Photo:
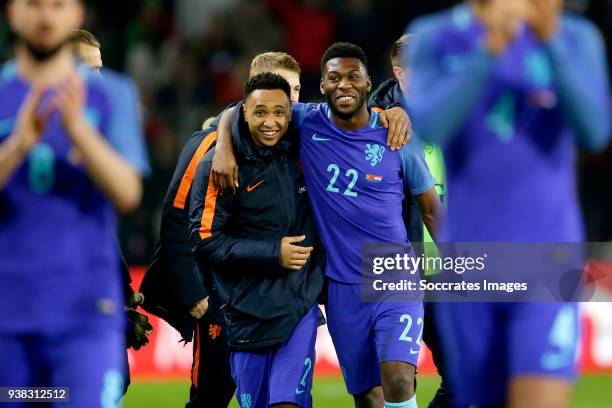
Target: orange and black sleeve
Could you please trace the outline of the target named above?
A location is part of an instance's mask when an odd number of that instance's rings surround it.
[[[190,231],[189,238],[196,260],[214,266],[222,266],[223,268],[246,267],[268,272],[280,270],[280,240],[262,240],[245,238],[239,231],[241,226],[232,221],[232,212],[239,208],[240,194],[218,194],[212,183],[211,170],[214,151],[210,151],[200,163],[192,186],[190,208]],[[255,218],[252,223],[258,223]]]

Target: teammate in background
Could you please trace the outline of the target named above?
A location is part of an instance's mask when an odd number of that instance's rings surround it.
[[[215,288],[206,279],[195,263],[189,241],[189,205],[196,168],[203,157],[215,144],[217,136],[216,129],[217,122],[211,119],[209,125],[193,135],[182,150],[171,182],[164,199],[159,241],[152,261],[142,283],[141,290],[146,296],[145,309],[162,318],[178,330],[185,342],[194,339],[192,377],[188,407],[227,407],[236,388],[231,376],[229,351],[223,315],[219,310],[220,304]],[[267,52],[256,56],[251,63],[250,77],[266,72],[278,73],[289,82],[291,89],[291,102],[297,102],[299,98],[301,68],[297,61],[287,54],[279,52]]]
[[[100,71],[103,65],[101,53],[101,45],[98,39],[90,32],[82,29],[79,29],[74,31],[70,39],[70,42],[73,53],[77,56],[91,68],[96,71]]]
[[[429,143],[424,146],[424,155],[430,170],[435,167],[437,175],[435,188],[416,197],[411,197],[408,191],[406,191],[405,209],[408,214],[405,218],[408,222],[407,229],[410,242],[432,242],[436,232],[435,221],[441,209],[440,197],[444,197],[444,162],[440,163],[441,157],[439,147]],[[409,39],[409,35],[404,35],[393,44],[390,58],[393,70],[394,77],[383,82],[371,95],[368,102],[370,108],[379,110],[398,104],[405,105],[404,98],[408,96],[409,88],[408,82],[410,73],[406,57]]]
[[[582,242],[583,234],[575,188],[575,148],[599,149],[605,146],[610,135],[609,92],[604,50],[600,36],[592,24],[580,17],[561,14],[562,0],[473,0],[442,13],[417,19],[408,31],[415,39],[411,57],[412,73],[410,107],[417,133],[443,145],[448,172],[448,213],[441,234],[441,241],[476,242]],[[576,369],[576,350],[579,339],[578,312],[576,303],[442,303],[438,305],[439,326],[448,378],[451,383],[455,406],[506,406],[512,408],[556,408],[568,406]]]
[[[247,186],[234,194],[219,195],[211,182],[212,150],[200,163],[193,183],[190,208],[190,239],[197,262],[207,268],[212,267],[216,284],[223,303],[231,355],[232,376],[237,384],[236,398],[241,407],[262,408],[271,407],[310,407],[316,333],[322,317],[317,305],[323,286],[324,258],[299,166],[297,150],[285,136],[291,117],[290,88],[288,82],[278,74],[264,73],[252,77],[245,86],[245,100],[235,108],[243,112],[245,121],[235,118],[232,127],[240,171],[239,177]]]
[[[349,392],[353,395],[357,407],[392,407],[411,408],[417,406],[414,391],[414,379],[423,322],[422,303],[394,302],[367,303],[360,300],[360,247],[363,242],[408,242],[402,218],[403,187],[407,185],[413,195],[418,195],[433,188],[435,183],[428,171],[422,153],[422,144],[411,143],[397,151],[386,152],[385,145],[389,133],[381,124],[381,114],[369,110],[364,102],[372,84],[367,72],[367,57],[358,46],[347,43],[336,43],[327,50],[322,58],[321,92],[328,102],[324,104],[294,104],[293,123],[300,131],[300,156],[310,200],[327,256],[326,274],[328,281],[326,310],[329,328]],[[224,149],[222,163],[232,156],[231,138],[226,121],[223,117],[220,123],[217,150]],[[212,170],[226,184],[238,185],[232,171],[215,165]],[[406,321],[415,322],[407,326]]]
[[[410,242],[425,242],[424,250],[426,256],[433,256],[436,248],[431,245],[434,241],[430,232],[435,230],[430,226],[434,221],[438,221],[441,205],[439,197],[443,200],[445,192],[445,167],[440,147],[427,142],[424,146],[424,155],[428,166],[436,182],[435,189],[415,197],[411,197],[410,192],[406,190],[405,195],[403,214]],[[409,85],[410,71],[408,55],[410,36],[406,34],[398,39],[391,48],[390,59],[394,77],[383,82],[371,95],[368,102],[368,107],[382,109],[390,105],[398,103],[405,104],[405,98],[409,97]],[[441,408],[450,407],[451,400],[448,385],[442,369],[443,357],[433,318],[435,304],[428,301],[425,305],[425,321],[423,339],[432,352],[434,362],[442,379],[441,384],[428,408]],[[426,274],[431,271],[424,270]]]
[[[8,20],[17,38],[15,59],[2,66],[0,77],[0,197],[0,257],[2,261],[0,268],[0,357],[4,363],[0,369],[0,384],[7,386],[70,386],[70,407],[115,406],[123,386],[124,302],[116,243],[115,210],[126,212],[136,208],[141,198],[141,173],[148,169],[135,91],[131,83],[110,72],[101,77],[91,75],[89,68],[76,64],[67,40],[83,21],[84,7],[79,0],[13,0],[8,3]]]
[[[291,102],[298,102],[300,94],[301,86],[300,78],[301,72],[301,68],[298,62],[289,54],[282,52],[267,52],[256,55],[251,63],[249,78],[257,74],[267,72],[277,73],[287,80],[290,86],[291,92]],[[213,123],[214,116],[205,120],[202,126],[202,130],[208,127]]]
[[[119,247],[120,264],[123,280],[123,288],[126,305],[126,316],[128,321],[128,325],[126,329],[126,347],[138,350],[149,343],[149,337],[152,332],[152,327],[147,316],[141,313],[137,310],[138,306],[143,304],[144,298],[140,292],[134,292],[131,286],[132,281],[128,266],[121,251]],[[100,48],[100,43],[96,37],[88,31],[81,29],[74,31],[69,41],[74,55],[85,63],[93,70],[99,72],[102,66],[102,62]],[[130,383],[130,374],[127,356],[126,353],[125,364],[125,382],[124,395]]]

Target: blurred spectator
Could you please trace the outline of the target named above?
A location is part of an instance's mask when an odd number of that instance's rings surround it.
[[[417,16],[457,4],[458,0],[405,1],[401,0],[143,0],[131,2],[92,2],[86,27],[100,34],[107,65],[113,68],[124,68],[138,83],[141,92],[154,175],[145,185],[145,201],[139,213],[132,217],[124,230],[130,230],[123,242],[130,241],[126,255],[130,262],[143,262],[148,256],[157,230],[152,225],[176,160],[177,150],[206,117],[216,113],[228,103],[242,97],[242,88],[248,69],[248,60],[258,53],[269,50],[290,52],[303,66],[303,100],[319,99],[320,57],[327,46],[336,39],[355,42],[365,49],[371,62],[370,72],[375,82],[388,71],[387,60],[384,56],[390,45],[402,32],[407,23]],[[612,156],[586,155],[580,162],[581,199],[585,209],[588,236],[590,240],[612,239],[612,189],[603,188],[612,172]],[[608,44],[612,41],[612,0],[566,0],[566,8],[574,12],[583,13],[598,24]],[[0,19],[0,58],[7,59],[12,52],[5,19]]]
[[[286,50],[291,55],[302,65],[302,93],[306,100],[318,94],[318,86],[320,78],[320,59],[327,47],[333,42],[336,30],[337,22],[336,15],[328,9],[326,0],[298,0],[294,1],[278,0],[267,0],[270,9],[274,11],[281,20],[285,28]]]
[[[175,16],[182,35],[186,39],[191,39],[199,37],[210,31],[210,26],[214,17],[229,14],[243,1],[240,0],[176,0],[175,5]]]
[[[240,3],[234,16],[228,19],[228,22],[231,27],[231,31],[237,45],[248,59],[257,54],[268,51],[278,51],[283,49],[284,45],[284,40],[282,26],[272,18],[263,0],[247,0]]]
[[[176,37],[171,36],[172,25],[164,14],[159,0],[146,0],[143,5],[137,18],[129,25],[125,35],[127,50],[127,58],[126,69],[130,76],[136,81],[147,100],[158,90],[170,84],[175,76],[175,62],[178,56],[179,45]]]
[[[379,27],[379,14],[374,12],[374,0],[348,0],[341,3],[340,7],[337,11],[339,18],[339,28],[336,37],[337,41],[345,41],[354,43],[360,45],[364,50],[370,59],[378,60],[374,56],[374,54],[379,55],[389,45],[385,43],[381,46],[379,37],[376,32],[372,32],[372,28]],[[367,27],[369,29],[362,29]]]

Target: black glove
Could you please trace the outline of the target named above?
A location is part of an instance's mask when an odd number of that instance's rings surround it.
[[[134,350],[138,350],[149,343],[149,339],[148,336],[152,333],[153,327],[149,322],[147,316],[137,311],[137,306],[140,305],[144,302],[144,296],[138,292],[132,292],[125,308],[128,321],[128,327],[126,331],[126,344],[129,349],[131,346]]]

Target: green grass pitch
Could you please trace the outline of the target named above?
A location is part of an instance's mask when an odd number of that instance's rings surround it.
[[[183,407],[188,395],[189,384],[185,382],[136,382],[130,386],[128,393],[124,399],[123,408],[175,408]],[[572,408],[612,408],[612,375],[584,375],[578,381],[571,405]],[[341,379],[331,378],[319,378],[315,380],[313,391],[313,407],[318,408],[330,408],[353,407],[352,400],[348,395]],[[439,378],[435,376],[419,376],[419,382],[417,392],[418,405],[422,408],[427,406],[429,400],[435,391],[439,383]],[[234,399],[229,407],[233,408],[239,408]]]

